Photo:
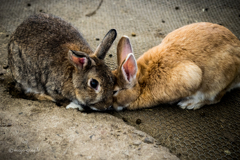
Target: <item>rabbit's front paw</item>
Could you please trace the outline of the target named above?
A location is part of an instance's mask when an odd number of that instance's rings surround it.
[[[79,105],[73,102],[70,103],[70,104],[66,106],[66,109],[73,108],[73,109],[78,108],[80,110],[78,111],[83,111],[84,109]]]

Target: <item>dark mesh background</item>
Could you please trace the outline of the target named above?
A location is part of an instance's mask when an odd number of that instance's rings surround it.
[[[142,0],[124,0],[120,1],[104,0],[95,14],[90,14],[99,6],[100,0],[51,0],[53,1],[45,0],[0,0],[0,65],[6,63],[7,53],[6,48],[10,35],[25,18],[32,14],[42,12],[51,13],[60,17],[71,23],[82,32],[84,36],[92,47],[96,48],[100,41],[96,39],[102,39],[109,29],[114,28],[118,31],[118,36],[116,41],[110,51],[111,56],[107,56],[106,62],[112,69],[116,68],[116,46],[118,41],[122,35],[128,35],[131,41],[137,58],[146,51],[152,47],[158,45],[168,33],[184,25],[196,22],[206,21],[220,24],[228,28],[240,39],[240,0],[201,0],[150,0],[146,1]],[[122,119],[127,123],[136,127],[141,130],[146,132],[158,140],[160,144],[169,148],[171,152],[175,154],[181,159],[240,159],[240,97],[239,99],[240,90],[235,90],[225,95],[221,102],[215,105],[206,106],[201,109],[196,111],[182,110],[176,106],[164,105],[151,109],[147,109],[134,111],[114,112],[112,114]],[[134,38],[132,32],[137,35]]]

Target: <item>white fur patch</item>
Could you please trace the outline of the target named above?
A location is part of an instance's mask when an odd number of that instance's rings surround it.
[[[199,91],[197,92],[193,95],[185,98],[177,104],[183,109],[198,109],[204,105],[205,105],[204,100],[205,102],[206,98],[205,94]],[[210,100],[214,100],[215,96],[213,97],[209,97]]]
[[[238,83],[234,85],[230,85],[232,86],[228,89],[228,91],[232,91],[231,90],[236,88],[240,88],[240,83]]]
[[[232,88],[240,88],[240,83],[239,83],[237,84]]]
[[[81,111],[85,110],[79,105],[73,102],[70,103],[70,104],[66,106],[66,109],[73,108],[73,109],[77,108]]]
[[[119,107],[115,108],[117,112],[118,111],[121,111],[125,108],[121,106],[117,106]]]
[[[78,102],[84,105],[86,105],[84,101],[82,100],[80,96],[77,96],[77,100],[75,99],[72,101],[76,104],[78,104]]]
[[[89,107],[93,110],[96,111],[100,111],[100,110],[94,107]]]
[[[25,91],[25,93],[33,93],[38,94],[41,93],[37,91],[32,89],[33,88],[27,88]]]

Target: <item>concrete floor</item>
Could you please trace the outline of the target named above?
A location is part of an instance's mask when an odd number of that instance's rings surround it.
[[[205,0],[201,1],[197,0],[174,0],[170,1],[166,0],[153,0],[149,1],[127,0],[119,1],[103,0],[97,11],[100,1],[76,0],[68,0],[50,1],[44,0],[40,1],[34,0],[11,0],[7,1],[1,0],[0,5],[0,66],[6,63],[7,52],[6,48],[10,35],[23,20],[30,15],[41,12],[50,13],[60,17],[71,23],[82,32],[86,39],[93,48],[96,48],[99,42],[96,38],[101,39],[106,34],[109,29],[114,28],[118,31],[118,36],[108,54],[113,56],[107,56],[106,62],[112,69],[116,68],[116,46],[118,41],[122,35],[129,35],[136,57],[136,58],[152,47],[158,45],[167,34],[175,29],[187,24],[204,21],[220,24],[228,28],[240,39],[240,0],[215,0],[211,1]],[[181,110],[177,106],[161,105],[155,108],[135,111],[113,112],[111,114],[121,119],[126,123],[135,127],[151,135],[162,145],[170,149],[170,151],[181,159],[240,159],[240,97],[239,99],[240,90],[235,90],[225,96],[219,104],[204,107],[196,111]],[[140,124],[135,124],[138,119],[142,120]],[[4,92],[5,97],[9,96],[9,93]],[[97,10],[94,15],[93,10]],[[134,32],[136,36],[132,36]]]

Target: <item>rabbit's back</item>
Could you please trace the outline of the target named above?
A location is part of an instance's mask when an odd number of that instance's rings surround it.
[[[40,50],[47,51],[48,56],[52,56],[50,55],[51,53],[54,57],[56,53],[56,52],[61,51],[61,50],[63,46],[61,45],[68,44],[73,46],[70,46],[76,49],[74,50],[80,50],[84,52],[89,54],[93,52],[88,44],[82,36],[81,33],[70,24],[61,19],[61,18],[46,14],[39,14],[37,15],[33,15],[31,16],[27,19],[20,25],[18,27],[11,37],[11,42],[13,42],[17,43],[22,46],[26,47],[35,48],[36,50]]]
[[[150,53],[151,57],[156,57],[152,60],[157,63],[161,63],[165,67],[171,68],[174,67],[182,61],[188,60],[196,64],[203,72],[203,80],[207,80],[206,81],[214,79],[221,81],[228,81],[236,75],[236,72],[240,71],[239,67],[240,63],[240,42],[236,36],[230,31],[226,28],[222,26],[215,24],[203,22],[189,25],[176,30],[172,32],[164,39],[162,43],[151,51],[145,54]]]
[[[145,75],[141,81],[146,82],[152,92],[153,95],[160,95],[157,99],[163,102],[167,102],[190,96],[196,95],[195,99],[201,99],[202,102],[195,106],[188,107],[189,109],[201,107],[204,104],[209,104],[218,102],[225,93],[227,91],[235,87],[240,84],[240,42],[234,34],[225,27],[215,24],[203,22],[182,27],[168,34],[161,44],[151,49],[138,59],[138,65],[143,69],[142,64],[148,64]],[[166,93],[166,97],[162,96],[165,94],[160,94],[160,90]],[[147,79],[155,79],[155,81],[147,81]],[[188,102],[194,104],[198,102]]]

